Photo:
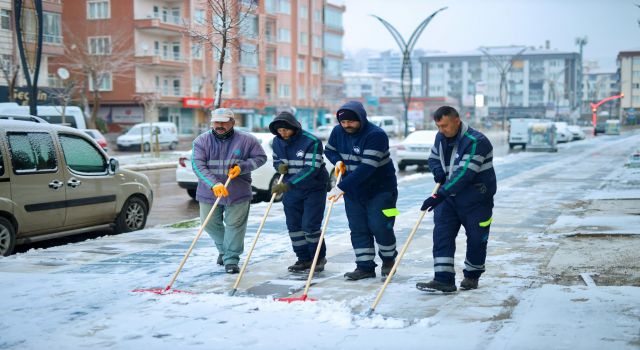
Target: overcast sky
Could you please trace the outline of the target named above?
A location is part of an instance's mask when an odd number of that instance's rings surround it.
[[[438,50],[452,53],[474,49],[480,46],[523,45],[540,47],[549,39],[552,47],[559,50],[579,52],[574,39],[579,36],[588,36],[588,43],[584,48],[584,60],[598,60],[602,68],[614,71],[616,57],[619,51],[640,48],[640,28],[638,24],[640,9],[636,5],[640,0],[409,0],[343,0],[346,10],[343,19],[345,32],[343,44],[345,51],[354,52],[365,47],[382,50],[399,48],[381,23],[370,15],[376,15],[391,23],[406,40],[420,23],[433,12],[443,7],[449,8],[438,14],[423,32],[415,47],[427,50]]]

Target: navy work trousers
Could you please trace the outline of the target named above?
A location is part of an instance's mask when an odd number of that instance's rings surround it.
[[[321,232],[321,226],[324,213],[326,198],[326,190],[323,188],[316,190],[302,190],[294,188],[284,193],[283,200],[284,210],[286,217],[286,222],[294,251],[299,261],[311,261],[315,254]],[[326,246],[323,240],[320,252],[319,258],[325,257],[326,253]]]
[[[383,214],[383,209],[391,209],[396,207],[397,195],[397,191],[391,192],[381,192],[373,195],[365,200],[350,197],[345,195],[345,208],[351,233],[351,241],[355,252],[357,268],[364,271],[374,271],[377,265],[374,261],[375,255],[374,239],[378,246],[378,253],[382,261],[393,261],[397,255],[396,244],[396,239],[393,228],[395,221],[395,216],[388,217]]]
[[[485,264],[490,226],[492,216],[493,200],[489,198],[469,205],[456,204],[456,197],[450,197],[434,209],[433,251],[435,280],[450,284],[455,284],[454,258],[456,247],[456,237],[462,225],[465,229],[467,238],[466,243],[466,253],[465,266],[463,272],[465,277],[478,278],[485,270]]]

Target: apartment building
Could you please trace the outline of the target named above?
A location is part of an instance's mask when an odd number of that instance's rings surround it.
[[[640,115],[640,49],[630,50],[618,52],[617,61],[618,72],[620,87],[620,92],[625,95],[620,101],[620,116],[623,122],[631,124],[638,124],[638,120]]]
[[[209,112],[213,104],[220,51],[189,36],[185,28],[190,25],[195,30],[206,34],[212,21],[218,20],[205,0],[66,0],[63,15],[64,22],[70,31],[82,37],[99,54],[106,52],[117,43],[128,58],[123,61],[122,69],[109,75],[99,87],[101,99],[99,116],[115,129],[148,119],[176,123],[181,134],[194,135],[208,127]],[[256,130],[265,129],[275,113],[282,108],[295,107],[303,125],[309,127],[322,115],[340,103],[342,80],[341,70],[336,68],[342,66],[342,16],[346,7],[332,4],[325,0],[239,0],[234,2],[234,13],[248,13],[237,33],[237,45],[230,44],[227,48],[222,77],[222,107],[234,108],[240,125]],[[155,103],[141,103],[141,95],[147,102],[150,95],[156,98]]]
[[[17,68],[17,80],[14,89],[15,102],[26,105],[29,103],[29,95],[22,70],[22,66],[15,36],[15,25],[13,1],[9,0],[0,0],[0,102],[9,102],[8,82]],[[43,44],[40,69],[38,79],[38,86],[42,88],[50,87],[56,80],[51,78],[57,72],[49,70],[49,59],[63,55],[64,51],[62,37],[61,15],[62,11],[61,0],[43,0]],[[35,42],[35,23],[28,20],[34,18],[33,11],[26,10],[23,14],[24,24],[22,29],[25,34],[25,43]],[[43,88],[38,95],[38,104],[54,104],[58,102]]]
[[[501,119],[504,106],[507,111],[507,118],[516,117],[554,117],[559,119],[577,118],[577,112],[580,101],[577,88],[579,83],[577,78],[580,58],[578,53],[560,51],[549,49],[517,46],[488,47],[461,53],[449,54],[428,54],[420,59],[422,66],[422,85],[426,96],[446,96],[458,100],[464,113],[473,116],[476,112],[477,95],[481,95],[487,117]],[[501,79],[506,87],[501,100]]]

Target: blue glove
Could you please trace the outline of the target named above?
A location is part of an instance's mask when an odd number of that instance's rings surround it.
[[[421,211],[425,211],[426,210],[430,212],[431,211],[438,205],[444,201],[445,197],[437,194],[435,194],[425,199],[421,207]]]
[[[446,181],[446,177],[445,173],[441,170],[439,171],[433,172],[433,175],[435,183],[439,183],[442,184]]]

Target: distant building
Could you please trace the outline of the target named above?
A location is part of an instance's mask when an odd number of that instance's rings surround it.
[[[577,109],[579,103],[577,74],[580,62],[579,53],[515,46],[491,47],[466,52],[450,54],[444,53],[428,54],[420,59],[422,66],[422,87],[427,97],[445,96],[458,100],[464,113],[475,117],[476,111],[476,103],[481,99],[483,107],[479,109],[484,115],[478,117],[502,118],[502,107],[506,108],[507,118],[516,117],[543,117],[568,118],[574,111],[573,118],[577,118]],[[504,106],[500,94],[501,71],[505,71],[508,88],[508,97]]]
[[[369,57],[367,61],[367,72],[381,75],[386,78],[400,79],[402,69],[403,57],[400,51],[390,50],[381,52],[378,56]],[[417,49],[412,52],[412,65],[413,77],[416,78],[420,76],[421,68],[419,59],[425,55],[427,51]]]
[[[101,98],[99,114],[114,130],[142,121],[145,115],[150,115],[152,120],[175,122],[182,135],[194,135],[208,127],[209,112],[212,107],[220,52],[212,52],[211,48],[185,35],[185,22],[199,26],[206,33],[206,22],[214,15],[205,0],[65,0],[63,17],[65,25],[83,40],[95,44],[95,49],[107,52],[115,39],[114,33],[128,33],[118,42],[128,50],[136,66],[118,74],[127,78],[107,77],[106,82],[99,87]],[[223,72],[222,106],[234,109],[240,125],[256,130],[266,128],[276,112],[281,108],[294,107],[305,129],[312,126],[327,112],[336,108],[342,101],[342,38],[344,34],[342,19],[345,7],[326,0],[315,1],[307,0],[237,0],[239,11],[254,8],[245,20],[239,47],[228,46]],[[142,94],[157,94],[156,108],[146,114],[143,105],[135,98]],[[64,65],[66,61],[60,60],[57,64]]]
[[[617,59],[617,63],[620,87],[620,92],[625,95],[620,101],[620,116],[623,122],[631,124],[637,124],[640,117],[640,48],[634,50],[622,51],[618,53]]]

